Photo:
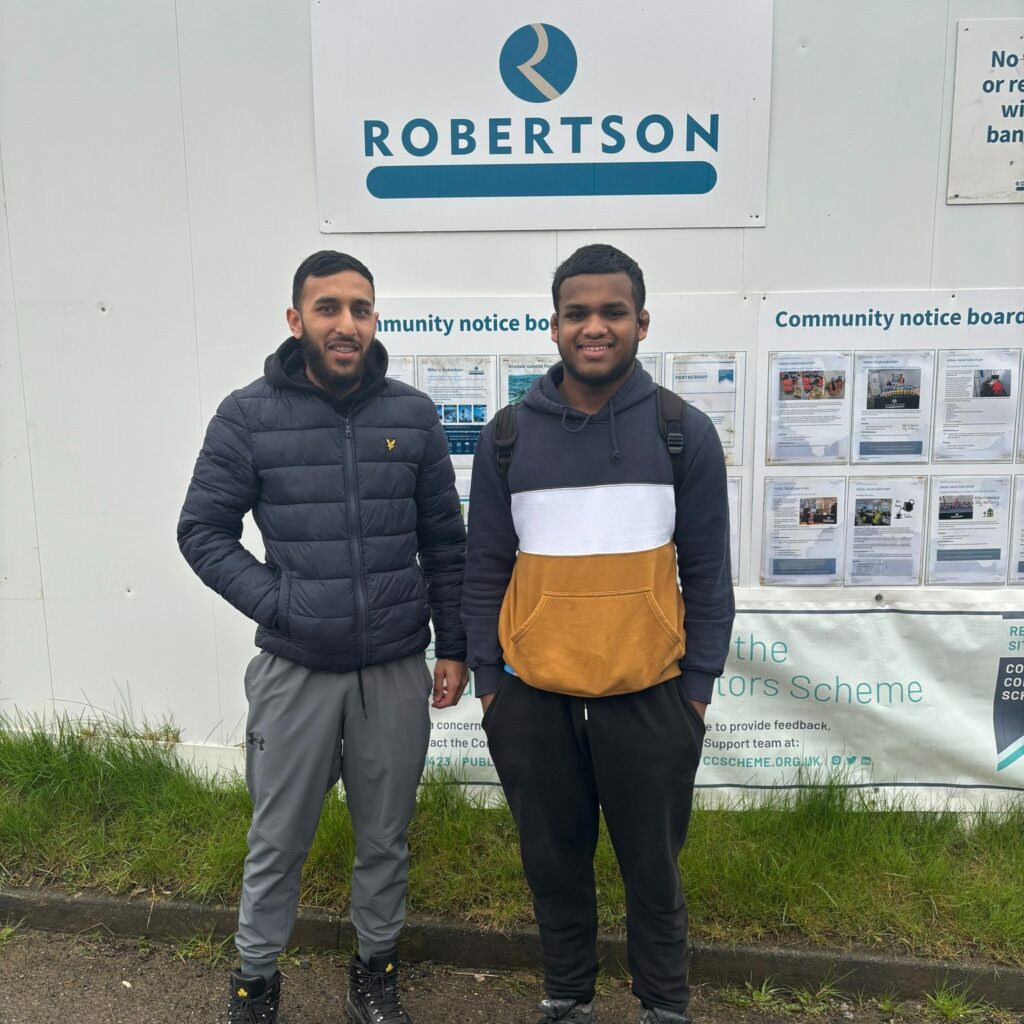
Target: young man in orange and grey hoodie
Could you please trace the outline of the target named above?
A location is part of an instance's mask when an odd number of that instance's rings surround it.
[[[463,619],[490,751],[520,832],[521,852],[543,944],[546,998],[541,1002],[542,1024],[594,1022],[597,918],[593,862],[601,808],[625,881],[629,964],[643,1024],[688,1024],[687,913],[677,862],[687,829],[704,732],[703,714],[728,651],[733,621],[726,472],[721,444],[708,417],[688,404],[681,415],[682,452],[671,454],[659,413],[659,390],[634,357],[649,325],[642,272],[632,259],[611,246],[591,245],[577,251],[557,269],[553,284],[552,337],[563,360],[535,383],[517,411],[512,446],[505,425],[488,424],[474,458]]]

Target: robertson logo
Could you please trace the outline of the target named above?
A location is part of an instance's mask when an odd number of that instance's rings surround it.
[[[519,99],[533,103],[541,103],[553,100],[564,94],[575,78],[577,67],[577,54],[572,42],[560,29],[548,24],[537,23],[523,26],[507,39],[500,54],[499,67],[502,79],[511,93]]]
[[[587,107],[588,90],[577,90],[569,100],[556,105],[559,113],[546,117],[507,107],[486,118],[464,116],[464,110],[445,111],[443,117],[424,113],[396,121],[368,117],[362,124],[362,156],[373,164],[366,173],[366,190],[377,199],[390,200],[516,197],[705,195],[717,185],[717,170],[709,160],[677,159],[696,150],[709,157],[719,151],[720,116],[716,111],[697,117],[681,109],[635,114],[612,113]],[[520,27],[504,41],[497,66],[502,82],[516,100],[533,105],[563,99],[578,72],[577,50],[568,36],[555,26],[539,22]],[[465,93],[473,94],[474,82],[464,82]],[[421,91],[419,99],[429,104],[432,98]]]
[[[994,694],[993,725],[998,760],[997,770],[1002,771],[1024,756],[1024,661],[1019,658],[1000,658],[999,671]]]

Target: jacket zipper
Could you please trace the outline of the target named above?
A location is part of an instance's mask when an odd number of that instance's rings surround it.
[[[357,628],[360,640],[360,655],[359,668],[365,667],[368,659],[369,636],[368,617],[368,601],[362,555],[362,544],[355,464],[354,437],[349,417],[342,417],[345,428],[346,447],[344,468],[346,487],[346,500],[348,515],[350,554],[353,564],[356,605]]]

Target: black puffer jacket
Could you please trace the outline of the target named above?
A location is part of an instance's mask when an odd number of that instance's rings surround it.
[[[204,582],[259,625],[255,641],[261,648],[314,670],[349,671],[424,650],[430,641],[429,618],[433,616],[436,656],[464,660],[465,638],[459,615],[464,561],[465,531],[445,437],[432,400],[408,385],[386,377],[387,353],[379,341],[372,344],[360,389],[340,403],[306,379],[299,342],[289,338],[265,363],[265,376],[226,397],[210,424],[177,527],[181,553]],[[243,517],[251,508],[266,545],[266,565],[240,545]]]

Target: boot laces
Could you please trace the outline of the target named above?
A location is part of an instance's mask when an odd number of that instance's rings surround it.
[[[405,1022],[407,1018],[401,1002],[397,974],[376,973],[369,970],[360,963],[356,963],[356,977],[360,991],[365,994],[375,1021],[379,1024],[390,1021]]]
[[[232,996],[229,1002],[228,1024],[266,1024],[267,1021],[274,1020],[277,1007],[274,998],[274,993],[268,991],[259,997],[253,998],[240,998]]]

